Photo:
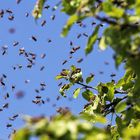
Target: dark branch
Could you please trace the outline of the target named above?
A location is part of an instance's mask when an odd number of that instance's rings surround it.
[[[96,15],[95,18],[100,21],[103,22],[113,25],[117,25],[121,26],[121,30],[128,28],[138,29],[140,27],[138,23],[133,23],[135,24],[130,23],[126,24],[120,24],[116,21],[108,17],[101,17],[98,15]]]
[[[97,15],[95,17],[96,19],[109,24],[118,25],[118,23],[116,21],[106,17],[101,17]]]
[[[92,89],[97,90],[97,89],[91,86],[89,86],[79,82],[76,82],[76,83],[85,87],[85,88],[89,88]]]
[[[107,109],[108,108],[113,105],[115,106],[121,101],[127,98],[129,96],[124,96],[123,98],[119,98],[121,99],[117,102],[111,102],[111,103],[106,105]]]

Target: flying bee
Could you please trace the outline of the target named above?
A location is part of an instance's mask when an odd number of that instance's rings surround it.
[[[15,119],[20,115],[16,114],[11,117]]]
[[[2,55],[5,55],[7,53],[8,47],[9,46],[6,45],[2,46],[1,50],[2,48]]]
[[[58,101],[60,98],[60,96],[57,96],[56,100]]]
[[[42,96],[37,96],[34,98],[40,99],[41,97]]]
[[[96,22],[92,22],[91,24],[92,26],[96,24]]]
[[[39,93],[39,90],[37,89],[34,90],[36,91],[34,92]]]
[[[51,6],[47,5],[43,8],[45,9],[49,9],[50,7]]]
[[[4,74],[2,74],[3,79],[4,78],[6,78],[8,77]]]
[[[48,39],[48,43],[51,43],[53,41],[50,39]]]
[[[22,0],[16,0],[16,2],[18,5],[21,1]]]
[[[62,85],[62,82],[61,82],[57,85],[60,86]]]
[[[7,18],[11,21],[15,20],[14,19],[14,16],[12,15],[11,15]]]
[[[16,40],[13,44],[14,47],[18,45],[20,43],[17,41]]]
[[[7,94],[6,92],[6,95],[4,97],[5,100],[10,97],[8,92]]]
[[[67,60],[64,60],[62,64],[63,65],[67,63]]]
[[[32,68],[32,64],[28,64],[27,67],[28,68]]]
[[[46,20],[43,20],[41,23],[42,28],[46,23]]]
[[[86,37],[88,37],[88,34],[84,33],[82,34]]]
[[[51,19],[54,20],[56,16],[54,14],[53,16],[52,14]]]
[[[71,40],[70,42],[70,46],[73,46],[73,42]]]
[[[19,55],[24,54],[25,53],[25,49],[24,48],[20,48],[19,51]]]
[[[45,67],[46,66],[42,66],[40,69],[40,71],[43,71]]]
[[[44,54],[41,54],[41,58],[44,59],[46,56],[45,52]]]
[[[0,17],[2,18],[4,14],[4,10],[2,10],[4,9],[0,10]]]
[[[77,63],[81,63],[83,60],[83,58],[81,58],[77,60]]]
[[[3,106],[3,108],[8,108],[9,107],[9,103],[5,103]]]
[[[32,100],[33,103],[37,104],[41,103],[41,100],[37,100],[39,99],[35,100]]]
[[[8,123],[6,126],[7,128],[12,127],[12,126],[13,125]]]
[[[25,82],[27,85],[30,81],[31,80],[25,80]]]
[[[19,69],[23,68],[21,67],[23,66],[19,64],[17,65]]]
[[[12,10],[8,9],[5,11],[10,14],[14,13],[13,12]]]
[[[81,33],[77,35],[77,39],[79,39],[81,37]]]
[[[113,73],[109,76],[114,77],[117,75]]]
[[[2,81],[0,81],[1,85],[4,86],[5,86],[5,83]]]
[[[32,41],[33,39],[36,43],[37,39],[35,36],[30,37],[32,38]]]
[[[15,85],[12,85],[12,91],[16,90],[15,89]]]
[[[29,15],[28,11],[27,13],[26,11],[25,16],[28,17]]]

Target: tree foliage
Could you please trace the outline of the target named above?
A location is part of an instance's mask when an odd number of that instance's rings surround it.
[[[122,78],[116,82],[112,80],[106,83],[101,82],[95,87],[91,86],[90,83],[94,79],[94,75],[91,75],[84,79],[82,75],[82,70],[73,65],[68,69],[63,69],[56,77],[57,80],[61,79],[67,82],[60,87],[60,93],[63,97],[67,97],[67,91],[76,85],[80,85],[80,88],[76,88],[73,92],[73,97],[77,98],[79,94],[82,94],[82,97],[88,102],[78,116],[73,116],[70,112],[65,110],[61,108],[60,114],[55,116],[49,120],[43,117],[41,118],[30,118],[26,119],[27,125],[23,128],[19,130],[13,135],[12,139],[15,140],[19,139],[22,140],[28,140],[32,136],[36,136],[40,138],[40,140],[56,139],[73,140],[79,139],[88,140],[96,139],[99,140],[104,140],[108,139],[117,140],[121,139],[128,140],[140,140],[140,68],[140,0],[106,0],[102,1],[98,0],[61,0],[62,11],[69,15],[69,18],[64,27],[61,34],[64,38],[69,32],[73,25],[77,22],[82,21],[88,18],[92,18],[102,23],[106,23],[107,25],[104,29],[98,45],[101,50],[105,50],[107,47],[111,47],[115,51],[114,59],[117,69],[120,64],[124,63],[126,72]],[[98,34],[100,30],[100,24],[98,24],[93,30],[87,41],[87,45],[85,48],[85,54],[87,55],[92,52],[94,44],[95,44],[98,38]],[[33,15],[36,19],[41,17],[42,9],[45,0],[38,0],[33,11]],[[94,124],[98,123],[106,123],[106,119],[108,115],[115,115],[115,123],[101,128]]]

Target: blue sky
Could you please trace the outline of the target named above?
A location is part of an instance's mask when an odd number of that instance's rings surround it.
[[[85,102],[80,95],[76,100],[74,99],[70,102],[67,97],[66,99],[62,98],[58,101],[56,101],[56,97],[59,95],[59,87],[57,86],[59,82],[55,80],[55,76],[60,72],[62,68],[69,68],[73,64],[77,66],[82,68],[83,74],[84,76],[88,76],[91,72],[95,74],[95,78],[91,85],[95,86],[99,81],[106,82],[111,80],[110,74],[117,73],[116,80],[123,75],[123,66],[120,67],[119,70],[115,70],[114,63],[112,57],[113,52],[111,49],[107,49],[105,52],[101,52],[96,44],[92,53],[86,57],[84,51],[86,45],[87,39],[84,35],[79,39],[76,38],[79,33],[85,33],[90,34],[94,28],[89,23],[95,20],[89,19],[83,22],[86,24],[86,28],[81,28],[76,25],[72,28],[69,34],[66,38],[61,38],[60,35],[62,28],[66,22],[68,16],[60,12],[60,8],[54,12],[51,11],[52,8],[49,9],[48,10],[44,9],[42,18],[35,22],[35,21],[31,15],[32,10],[36,1],[37,0],[27,1],[21,1],[21,3],[17,5],[15,0],[0,0],[0,9],[6,10],[11,9],[15,17],[13,21],[8,21],[8,13],[5,13],[3,18],[0,21],[0,47],[5,46],[5,44],[8,48],[7,52],[3,57],[2,52],[2,48],[0,54],[0,75],[4,74],[8,75],[5,81],[6,85],[3,89],[2,85],[0,88],[0,109],[5,103],[9,103],[9,108],[3,110],[0,114],[0,140],[4,140],[8,139],[7,136],[11,133],[13,129],[18,129],[24,124],[21,118],[19,117],[13,122],[7,119],[15,114],[28,114],[34,116],[38,116],[44,114],[48,116],[56,114],[56,108],[62,106],[66,106],[70,108],[73,113],[78,114],[81,110]],[[19,49],[24,47],[27,52],[32,52],[36,54],[37,58],[34,66],[30,69],[26,67],[28,63],[25,57],[19,55]],[[41,95],[43,99],[50,98],[50,102],[40,106],[33,104],[32,101],[37,95]],[[81,46],[81,49],[74,54],[72,59],[69,59],[69,52],[71,48],[69,44],[70,41],[73,41],[74,46]],[[41,81],[46,83],[46,90],[42,91],[38,94],[35,91],[35,89],[39,89]],[[23,99],[17,99],[15,95],[19,91],[24,91],[25,95]],[[14,71],[12,67],[20,64],[24,68],[15,70]],[[76,62],[79,58],[83,58],[85,60],[80,64]],[[8,30],[12,28],[15,28],[15,33],[11,34]],[[6,128],[7,123],[13,124],[13,128]],[[8,92],[10,96],[5,101],[4,96]],[[46,19],[46,25],[42,27],[41,22]],[[12,43],[16,41],[20,44],[14,47]],[[52,7],[57,3],[49,2],[45,4],[50,4]],[[32,36],[36,36],[37,40],[36,42],[31,39]],[[46,56],[43,60],[40,56],[45,52]],[[51,16],[55,14],[56,16],[54,21],[51,20]],[[62,62],[65,60],[69,60],[66,64],[62,66]],[[69,97],[72,97],[72,89],[68,94]],[[40,68],[45,65],[45,69],[40,72]],[[30,80],[31,83],[25,84],[25,80]],[[109,66],[104,64],[105,60],[109,62]],[[15,89],[13,92],[11,86],[16,85]],[[29,14],[29,18],[25,16],[26,12],[30,13]],[[48,43],[48,39],[52,39],[52,43]],[[103,71],[105,74],[99,74],[99,71]],[[53,107],[53,104],[56,104],[56,107]]]

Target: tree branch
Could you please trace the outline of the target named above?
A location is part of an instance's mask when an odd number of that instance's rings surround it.
[[[97,91],[97,89],[91,86],[89,86],[79,82],[76,82],[76,83],[85,87],[86,88],[88,88],[93,89]]]
[[[126,99],[128,96],[124,96],[123,98],[120,98],[120,100],[119,101],[112,102],[110,104],[108,104],[105,106],[105,110],[104,111],[106,112],[106,111],[109,111],[105,115],[109,114],[110,112],[112,112],[112,110],[114,110],[115,107],[119,102],[121,102],[122,100]],[[112,107],[111,106],[112,106]],[[111,107],[111,108],[110,107]],[[110,109],[109,108],[110,108]]]
[[[106,17],[101,17],[97,15],[95,17],[96,19],[109,24],[118,25],[118,23],[116,21]]]
[[[110,18],[106,17],[101,17],[98,15],[96,15],[95,18],[100,21],[103,22],[113,25],[120,25],[121,29],[121,30],[125,29],[129,27],[130,28],[136,29],[140,28],[139,24],[137,23],[135,23],[131,24],[133,23],[124,24],[120,24],[116,21]]]

